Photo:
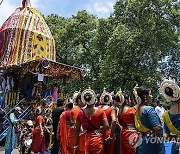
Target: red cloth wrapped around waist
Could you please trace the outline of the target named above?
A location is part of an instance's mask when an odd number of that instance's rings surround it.
[[[103,138],[104,140],[108,138],[111,132],[109,131],[111,130],[102,130],[101,133],[102,131]]]
[[[87,131],[85,134],[85,153],[88,154],[89,154],[90,151],[103,151],[103,140],[102,135],[99,131],[93,130],[95,131]]]
[[[73,127],[69,127],[71,128],[68,128],[68,139],[69,147],[72,148],[74,147],[74,141],[75,129]]]
[[[107,144],[106,141],[106,139],[110,136],[111,132],[110,130],[102,130],[103,137],[104,143],[104,154],[114,153],[115,139],[115,135],[114,137],[111,141],[111,142]]]

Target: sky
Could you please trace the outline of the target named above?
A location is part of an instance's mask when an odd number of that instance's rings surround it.
[[[98,17],[102,17],[107,18],[113,11],[113,5],[115,4],[116,0],[30,0],[31,4],[31,6],[42,12],[40,13],[46,16],[52,14],[57,14],[64,17],[71,17],[71,16],[76,14],[78,11],[83,10],[87,10],[89,13],[97,15]],[[22,0],[3,0],[2,4],[0,6],[0,26],[4,23],[7,18],[14,12],[16,8],[20,7],[21,5]]]

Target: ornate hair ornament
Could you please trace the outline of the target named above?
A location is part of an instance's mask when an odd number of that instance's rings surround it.
[[[104,87],[104,90],[102,94],[101,95],[100,100],[100,104],[109,105],[112,101],[112,97],[111,93],[107,92]]]
[[[170,79],[163,79],[163,82],[161,83],[159,91],[160,91],[160,95],[161,93],[167,101],[174,101],[174,102],[179,100],[180,98],[180,88],[175,81],[169,78]]]
[[[91,105],[95,104],[96,99],[96,95],[94,91],[89,87],[89,89],[84,90],[81,95],[82,100],[83,104]]]
[[[72,98],[74,105],[77,105],[77,100],[76,100],[78,95],[82,93],[79,91],[75,91],[73,94]]]
[[[115,94],[118,96],[119,96],[121,102],[124,102],[124,96],[123,96],[121,88],[119,88],[119,91]]]
[[[110,93],[113,98],[114,95],[114,91],[113,91]]]

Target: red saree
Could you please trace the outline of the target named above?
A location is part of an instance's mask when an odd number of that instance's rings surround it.
[[[105,143],[105,138],[106,140],[109,136],[111,132],[109,131],[111,130],[107,130],[102,132],[103,136],[104,144],[104,154],[114,154],[115,140],[115,138],[108,144]],[[103,110],[105,113],[106,114],[109,125],[110,126],[111,126],[112,118],[112,114],[115,114],[115,111],[110,107],[106,108],[108,109],[103,109]]]
[[[134,146],[132,145],[130,145],[130,140],[132,140],[132,138],[137,136],[137,131],[135,130],[134,121],[135,114],[136,110],[134,107],[130,107],[125,113],[121,114],[119,114],[118,119],[121,126],[123,127],[120,133],[120,153],[123,154],[135,154],[136,152],[136,150]]]
[[[76,119],[80,110],[81,110],[80,107],[77,106],[71,109],[71,125],[72,127],[70,128],[69,135],[69,139],[70,145],[74,146],[74,140],[75,130],[74,126],[76,122]],[[84,145],[85,141],[85,135],[81,132],[79,135],[78,142],[78,146],[77,153],[79,154],[83,154],[85,153],[85,149]]]
[[[45,142],[45,136],[43,136],[41,135],[41,131],[39,127],[39,123],[42,123],[42,127],[44,127],[45,121],[42,116],[38,116],[36,119],[35,124],[35,129],[33,131],[32,146],[32,151],[36,153],[38,152],[42,152],[46,151]]]
[[[70,116],[71,112],[72,111],[68,110],[64,112],[63,112],[61,116],[60,117],[60,137],[61,153],[64,154],[73,154],[73,146],[75,145],[71,145],[69,141],[69,134],[71,130],[70,123]]]
[[[102,126],[102,119],[106,118],[106,116],[103,110],[102,109],[98,109],[95,115],[88,117],[86,115],[83,110],[80,110],[80,111],[77,117],[77,121],[79,121],[82,125],[82,126],[85,131],[84,135],[85,137],[85,144],[84,142],[85,152],[83,153],[88,154],[103,154],[103,140],[102,136],[100,132],[100,126]]]

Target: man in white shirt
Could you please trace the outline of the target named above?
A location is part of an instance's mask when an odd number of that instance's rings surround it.
[[[157,102],[157,107],[156,105],[155,110],[157,114],[160,118],[161,120],[162,118],[162,116],[165,111],[164,106],[163,108],[163,104],[161,100],[157,100],[156,104]]]

